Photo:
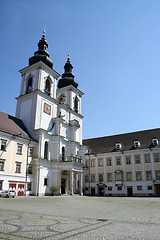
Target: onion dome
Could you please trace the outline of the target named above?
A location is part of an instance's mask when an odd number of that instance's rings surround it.
[[[72,72],[73,67],[70,61],[70,54],[68,54],[67,62],[66,62],[64,67],[65,71],[62,75],[62,78],[59,80],[58,84],[58,88],[60,88],[71,85],[75,87],[76,89],[78,86],[78,82],[74,79],[75,77]]]
[[[48,44],[45,38],[45,29],[43,32],[43,35],[41,39],[38,44],[38,51],[34,52],[34,56],[30,57],[29,60],[29,66],[37,62],[41,61],[43,62],[51,68],[53,68],[53,62],[51,58],[50,60],[49,53],[45,50],[48,48]]]

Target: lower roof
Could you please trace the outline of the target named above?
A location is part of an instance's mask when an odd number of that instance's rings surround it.
[[[122,151],[134,150],[134,141],[139,141],[140,143],[139,149],[143,149],[150,148],[154,147],[151,140],[155,138],[159,140],[157,146],[160,146],[160,128],[158,128],[156,129],[146,130],[142,131],[134,132],[123,134],[108,136],[96,138],[88,139],[83,140],[83,145],[88,146],[89,148],[90,153],[104,153],[115,152],[117,151],[115,146],[117,142],[122,144],[121,152]]]
[[[35,141],[30,135],[22,121],[23,120],[21,120],[17,118],[7,114],[3,112],[0,112],[0,131],[1,131],[17,136],[21,137],[25,139]]]

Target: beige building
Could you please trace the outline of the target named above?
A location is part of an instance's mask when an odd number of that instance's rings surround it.
[[[160,129],[153,129],[149,130],[118,135],[84,140],[83,144],[89,147],[89,151],[86,155],[85,181],[84,188],[84,193],[91,195],[103,195],[112,196],[116,195],[129,196],[160,196]]]
[[[34,173],[33,164],[33,158],[36,145],[36,141],[31,138],[24,125],[21,120],[7,114],[0,112],[0,190],[5,189],[11,189],[15,190],[17,196],[23,196],[24,194],[28,194],[32,191],[33,185],[33,177],[34,179],[33,171]]]

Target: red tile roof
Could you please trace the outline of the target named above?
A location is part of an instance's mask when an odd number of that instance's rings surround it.
[[[17,118],[2,112],[0,112],[0,131],[2,131],[10,134],[17,135],[15,136],[20,135],[18,136],[29,140],[30,138],[31,140],[31,137],[23,123],[22,120],[21,120]]]

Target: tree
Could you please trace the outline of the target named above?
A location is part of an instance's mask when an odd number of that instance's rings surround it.
[[[54,194],[55,196],[56,192],[58,192],[58,187],[54,185],[53,184],[50,188],[50,190],[53,196]]]

